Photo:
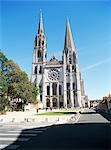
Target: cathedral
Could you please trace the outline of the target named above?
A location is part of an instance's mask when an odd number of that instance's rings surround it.
[[[32,76],[31,80],[34,85],[39,87],[39,94],[37,98],[37,99],[43,106],[43,108],[66,108],[83,107],[84,105],[84,82],[82,78],[81,79],[81,74],[79,70],[77,53],[75,48],[71,31],[69,21],[67,18],[66,25],[65,35],[63,51],[62,53],[61,60],[59,60],[53,55],[51,59],[47,61],[47,51],[46,46],[47,44],[43,26],[42,13],[40,15],[40,19],[38,28],[38,32],[35,37],[34,44],[33,58],[32,67]]]

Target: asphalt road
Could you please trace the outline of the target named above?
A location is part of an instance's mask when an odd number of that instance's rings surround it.
[[[19,145],[19,146],[15,148],[22,150],[28,149],[33,150],[45,150],[66,149],[71,149],[77,150],[75,149],[83,150],[81,149],[87,150],[91,149],[92,150],[96,149],[103,150],[101,149],[107,150],[111,150],[111,124],[103,117],[99,114],[97,113],[93,110],[87,110],[84,112],[82,112],[80,117],[78,121],[76,124],[73,122],[67,124],[59,125],[53,125],[48,128],[37,128],[22,130],[19,137],[16,140],[12,145]],[[18,139],[22,138],[26,138],[24,136],[24,134],[28,134],[27,135],[26,137],[30,139],[26,140],[21,141]],[[35,134],[34,136],[28,135],[29,133],[31,134]],[[32,136],[31,137],[31,138],[28,137]],[[37,132],[40,131],[42,132]]]

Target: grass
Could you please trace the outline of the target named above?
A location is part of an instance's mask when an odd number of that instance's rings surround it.
[[[37,115],[43,115],[54,116],[67,115],[76,114],[76,112],[44,112],[46,113],[41,113]]]

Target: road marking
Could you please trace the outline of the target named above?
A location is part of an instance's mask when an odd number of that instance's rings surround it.
[[[12,145],[0,144],[0,149],[2,149],[6,147],[9,147],[7,148],[12,150],[15,149],[19,147],[19,145]]]
[[[79,120],[81,116],[81,115],[80,113],[78,117],[75,121],[76,124]]]
[[[11,130],[13,131],[9,131],[7,132],[17,133],[21,133],[19,134],[24,133],[42,133],[43,131],[30,130],[21,130],[23,131],[19,130],[21,131],[17,130]]]
[[[16,137],[12,137],[6,138],[8,137],[2,137],[1,139],[0,137],[0,141],[17,141],[15,140],[20,141],[24,141],[22,142],[27,141],[31,138],[22,138]]]
[[[22,133],[18,134],[19,133],[0,133],[0,136],[36,136],[38,134],[34,134],[28,133],[30,134],[25,133],[27,134]]]

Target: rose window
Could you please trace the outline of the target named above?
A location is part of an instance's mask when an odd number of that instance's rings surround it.
[[[48,73],[48,79],[54,81],[58,80],[59,78],[59,71],[56,69],[51,69]]]

